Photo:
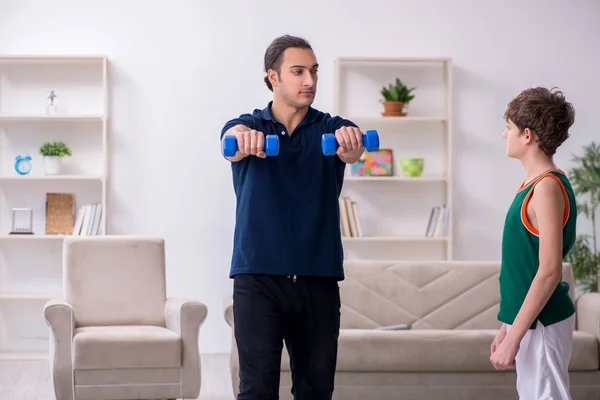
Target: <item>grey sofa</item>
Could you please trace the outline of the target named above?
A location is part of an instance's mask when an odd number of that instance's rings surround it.
[[[500,262],[450,261],[345,261],[346,280],[339,283],[342,302],[342,317],[334,398],[340,400],[378,399],[383,400],[401,399],[406,400],[480,399],[493,400],[517,399],[515,385],[516,375],[514,371],[496,371],[490,363],[490,346],[501,324],[496,319],[499,302],[498,278]],[[600,293],[589,293],[577,299],[577,319],[571,367],[571,389],[573,400],[600,399],[599,339],[600,335]],[[283,348],[280,394],[282,399],[291,399],[291,376],[287,351]],[[238,365],[235,341],[232,336],[230,369],[234,393],[238,393]],[[233,327],[232,299],[228,298],[225,304],[225,320]],[[570,264],[563,264],[563,279],[571,283],[573,297],[573,274]],[[377,328],[399,324],[409,324],[410,330],[390,331]]]

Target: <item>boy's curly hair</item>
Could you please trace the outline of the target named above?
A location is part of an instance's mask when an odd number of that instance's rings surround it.
[[[575,111],[571,103],[567,102],[563,93],[559,90],[537,87],[524,90],[508,104],[504,117],[506,121],[510,120],[522,131],[527,127],[536,134],[538,147],[548,156],[553,156],[558,148],[569,136],[569,128],[574,124]]]

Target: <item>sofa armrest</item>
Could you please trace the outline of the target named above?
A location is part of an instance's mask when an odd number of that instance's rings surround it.
[[[233,327],[233,296],[228,296],[224,301],[224,317],[226,321],[230,327]]]
[[[579,330],[591,334],[598,339],[600,339],[600,293],[591,292],[593,293],[585,293],[579,297],[576,302],[577,318],[577,330]]]
[[[182,372],[181,376],[182,388],[182,397],[189,398],[198,398],[201,384],[200,359],[198,344],[199,331],[207,316],[207,309],[206,305],[200,302],[179,298],[173,297],[167,299],[165,303],[165,314],[166,328],[175,332],[181,337],[182,347]]]
[[[50,329],[50,363],[52,383],[54,390],[57,399],[74,400],[73,364],[72,363],[72,342],[75,326],[75,320],[72,306],[63,300],[55,299],[47,302],[44,307],[43,312],[45,320]]]

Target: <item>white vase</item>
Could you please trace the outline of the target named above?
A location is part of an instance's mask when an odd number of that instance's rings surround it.
[[[44,157],[44,161],[45,171],[46,175],[56,175],[60,173],[62,159],[58,156],[46,156]]]

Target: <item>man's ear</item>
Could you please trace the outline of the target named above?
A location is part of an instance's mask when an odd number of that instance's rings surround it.
[[[270,82],[273,87],[277,87],[278,85],[278,76],[276,71],[272,69],[271,68],[268,72],[268,77]]]

